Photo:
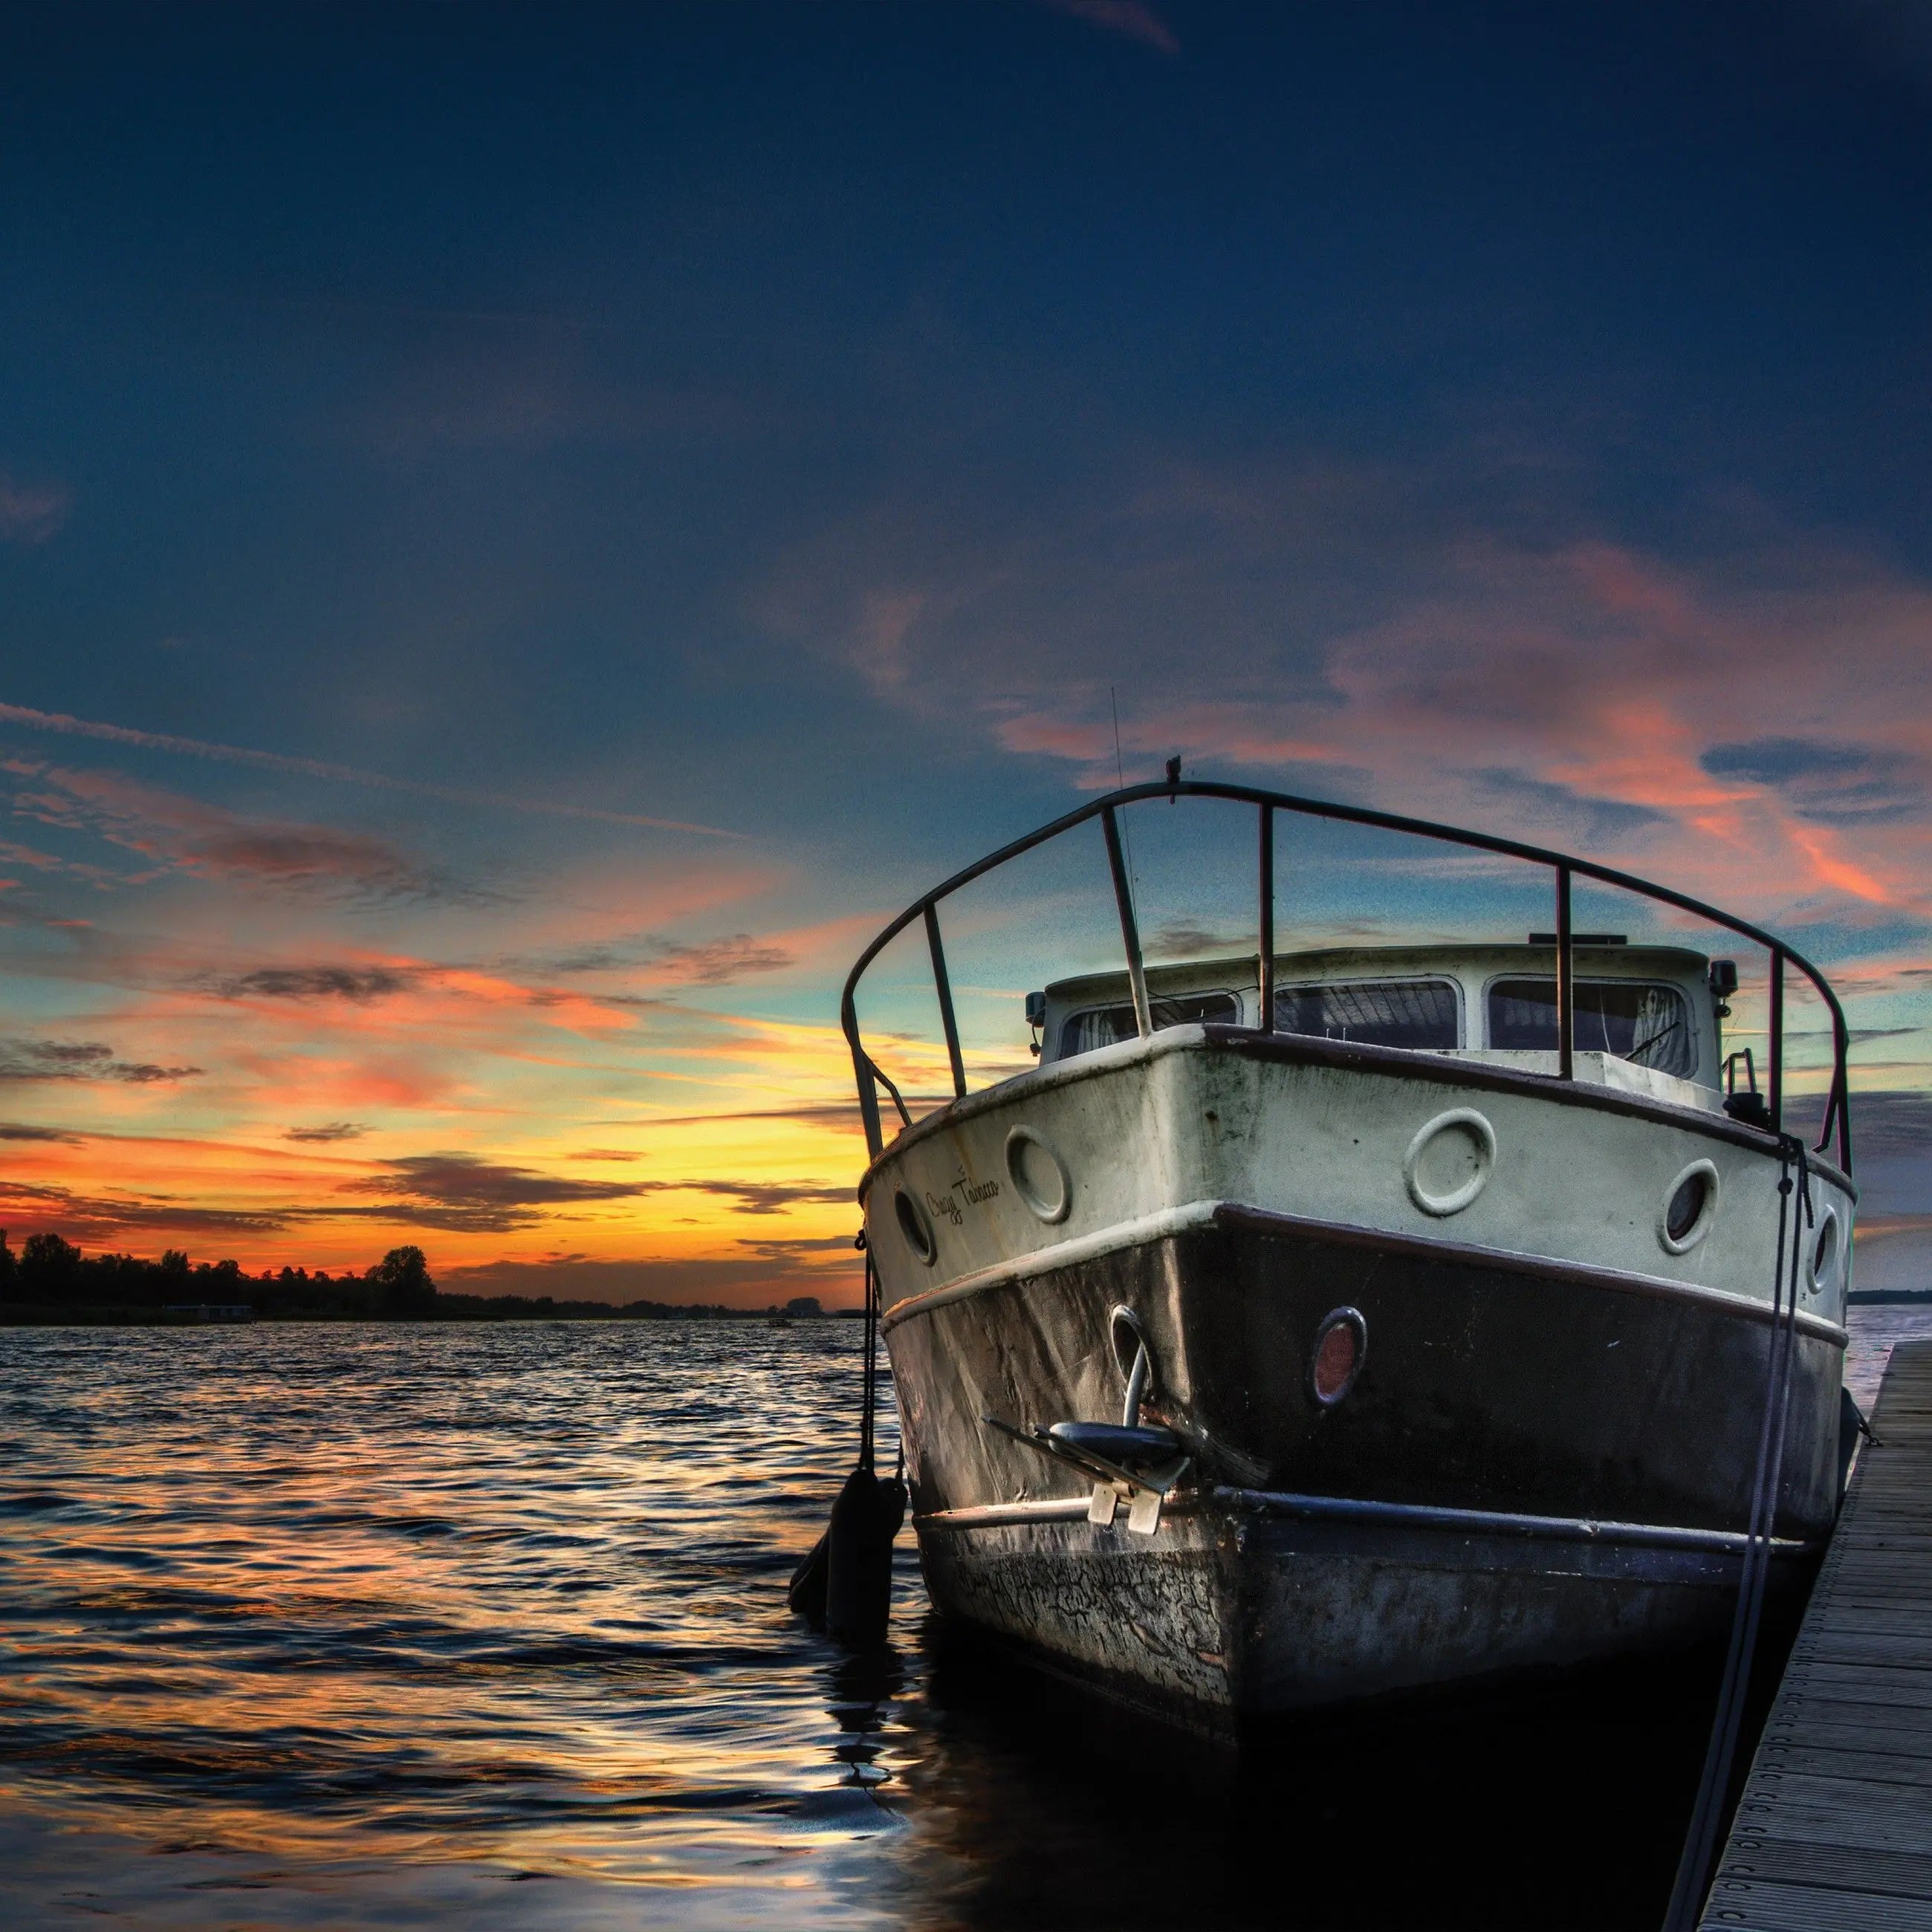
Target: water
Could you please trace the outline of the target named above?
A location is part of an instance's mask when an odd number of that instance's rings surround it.
[[[53,1926],[950,1927],[1654,1924],[1695,1772],[1710,1688],[1698,1665],[1646,1666],[1481,1712],[1312,1725],[1237,1777],[1216,1756],[942,1646],[904,1538],[893,1654],[854,1664],[786,1615],[782,1588],[849,1462],[858,1384],[857,1324],[670,1324],[0,1331],[0,1904],[15,1922]],[[1868,1398],[1891,1338],[1932,1327],[1925,1316],[1862,1310],[1852,1380]]]

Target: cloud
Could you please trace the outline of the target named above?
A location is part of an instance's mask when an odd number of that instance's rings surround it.
[[[16,760],[7,768],[38,783],[38,789],[16,794],[15,812],[64,829],[86,830],[172,868],[201,876],[290,891],[382,900],[463,896],[440,884],[387,842],[373,836],[291,821],[249,819],[215,806],[142,784],[112,772],[21,766]]]
[[[176,1082],[200,1076],[204,1070],[194,1066],[173,1066],[118,1060],[109,1045],[95,1042],[36,1041],[16,1039],[0,1041],[0,1082],[76,1081],[148,1084]]]
[[[1476,782],[1502,798],[1527,807],[1541,824],[1562,830],[1563,836],[1589,846],[1627,846],[1672,822],[1668,814],[1651,806],[1582,794],[1571,786],[1530,777],[1519,772],[1492,767],[1476,770],[1470,775]]]
[[[44,872],[60,872],[69,869],[68,861],[10,842],[0,841],[0,861]]]
[[[1148,935],[1144,944],[1150,956],[1188,959],[1223,953],[1238,953],[1245,945],[1251,951],[1256,942],[1252,931],[1245,934],[1226,932],[1184,919],[1161,922]]]
[[[245,1236],[277,1233],[284,1229],[286,1220],[275,1213],[205,1207],[155,1198],[116,1198],[55,1186],[33,1185],[0,1178],[0,1212],[16,1226],[22,1220],[41,1227],[57,1228],[71,1240],[97,1241],[133,1231],[220,1233]]]
[[[256,969],[220,982],[214,988],[225,998],[236,999],[254,998],[287,1000],[339,1000],[362,1005],[411,989],[421,976],[414,970],[385,967],[357,967],[338,965],[302,968],[267,968]]]
[[[752,1182],[713,1178],[596,1180],[553,1175],[462,1154],[404,1157],[386,1162],[379,1174],[344,1183],[341,1192],[385,1196],[384,1209],[319,1210],[362,1215],[380,1212],[426,1226],[469,1232],[512,1232],[535,1225],[542,1219],[541,1210],[670,1193],[692,1192],[728,1200],[745,1214],[768,1216],[800,1204],[850,1204],[854,1190],[817,1183]]]
[[[806,1266],[792,1256],[761,1254],[742,1258],[597,1258],[575,1255],[538,1258],[510,1258],[436,1268],[439,1285],[447,1292],[488,1296],[505,1295],[601,1300],[619,1304],[639,1300],[671,1304],[761,1307],[804,1292],[818,1294],[831,1306],[838,1303],[826,1291],[823,1270]],[[856,1288],[842,1298],[849,1304],[860,1298]]]
[[[637,1183],[582,1181],[547,1175],[471,1156],[450,1154],[406,1157],[386,1162],[392,1178],[353,1184],[377,1191],[392,1191],[450,1205],[520,1205],[616,1198],[639,1192]]]
[[[785,404],[750,392],[614,380],[597,368],[586,349],[598,327],[577,318],[442,312],[434,319],[468,325],[453,343],[449,332],[438,330],[439,352],[415,358],[372,407],[358,412],[354,426],[382,456],[402,460],[484,450],[508,450],[526,455],[569,444],[610,446],[649,442],[712,446],[760,435],[794,418]]]
[[[724,838],[740,838],[742,833],[684,820],[608,810],[554,800],[535,800],[411,780],[334,763],[131,728],[13,704],[0,704],[0,723],[298,776],[405,793],[449,802],[636,827],[672,830]]]
[[[1778,790],[1805,817],[1828,824],[1901,818],[1922,809],[1925,790],[1910,777],[1910,762],[1899,753],[1814,739],[1772,736],[1745,742],[1713,745],[1702,754],[1702,768],[1718,777],[1737,778]]]
[[[445,1154],[405,1157],[386,1162],[384,1173],[344,1184],[344,1190],[388,1196],[385,1212],[420,1225],[476,1232],[509,1232],[536,1222],[536,1208],[620,1199],[646,1192],[649,1184],[575,1180],[548,1175],[466,1154]]]
[[[1693,566],[1606,538],[1593,503],[1550,496],[1547,472],[1505,451],[1477,451],[1467,465],[1350,466],[1310,459],[1220,470],[1150,467],[1005,502],[880,501],[801,544],[776,568],[756,609],[769,629],[843,661],[884,702],[1060,768],[1085,788],[1115,782],[1112,688],[1119,692],[1120,743],[1129,778],[1152,778],[1174,752],[1197,774],[1252,773],[1295,790],[1589,849],[1761,916],[1932,916],[1922,794],[1932,788],[1932,585],[1879,559],[1740,518],[1701,532],[1704,560]],[[887,592],[899,616],[884,656],[870,616]]]
[[[808,1125],[857,1129],[862,1119],[856,1098],[838,1102],[805,1102],[789,1106],[723,1111],[700,1114],[668,1114],[640,1118],[634,1124],[648,1128],[752,1121],[780,1120]]]
[[[0,1142],[80,1145],[82,1144],[86,1136],[52,1129],[22,1124],[0,1124]]]
[[[1052,10],[1083,21],[1097,28],[1124,37],[1169,56],[1178,56],[1180,50],[1176,38],[1146,0],[1046,0]]]
[[[71,506],[71,492],[64,485],[52,483],[22,484],[0,471],[0,539],[32,544],[44,542],[54,536],[64,524]]]
[[[742,932],[711,940],[680,942],[652,934],[594,943],[568,951],[548,961],[549,970],[563,976],[647,972],[653,983],[724,985],[749,976],[784,970],[797,963],[797,954],[784,945]]]
[[[781,970],[794,964],[794,954],[780,946],[756,940],[746,933],[694,944],[661,941],[656,950],[659,968],[680,982],[715,986],[730,983],[746,976]]]
[[[709,1180],[652,1184],[653,1192],[660,1188],[699,1192],[733,1200],[745,1213],[766,1215],[800,1204],[818,1204],[856,1207],[856,1187],[806,1184],[748,1183],[721,1180]]]
[[[363,1126],[346,1120],[314,1126],[294,1127],[286,1130],[282,1138],[295,1143],[313,1144],[326,1144],[344,1142],[363,1138],[367,1130]]]

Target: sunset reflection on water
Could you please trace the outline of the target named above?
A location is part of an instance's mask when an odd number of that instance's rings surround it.
[[[786,1614],[783,1585],[850,1460],[858,1394],[858,1324],[827,1321],[776,1330],[746,1323],[0,1331],[6,1390],[0,1430],[0,1607],[10,1658],[0,1696],[0,1888],[18,1923],[162,1925],[877,1925],[1408,1923],[1430,1898],[1442,1923],[1461,1917],[1462,1785],[1490,1744],[1463,1719],[1323,1736],[1254,1785],[1197,1750],[940,1648],[904,1538],[892,1656],[848,1660]],[[1537,1768],[1553,1806],[1613,1784],[1637,1834],[1667,1837],[1675,1789],[1699,1742],[1694,1682],[1660,1724],[1592,1708],[1576,1763]],[[1412,1883],[1371,1873],[1344,1895],[1306,1882],[1324,1846],[1358,1862],[1381,1832],[1423,1860]],[[1574,1713],[1512,1732],[1511,1756],[1562,1749]],[[1656,1756],[1646,1788],[1632,1792],[1616,1761],[1638,1748]],[[1640,1922],[1614,1884],[1588,1923]],[[1924,1318],[1872,1310],[1886,1335]]]

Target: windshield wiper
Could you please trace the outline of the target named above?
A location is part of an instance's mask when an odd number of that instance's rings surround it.
[[[1646,1064],[1642,1057],[1648,1053],[1652,1048],[1666,1040],[1683,1024],[1683,1016],[1680,1015],[1640,1046],[1636,1046],[1624,1057],[1634,1064]]]

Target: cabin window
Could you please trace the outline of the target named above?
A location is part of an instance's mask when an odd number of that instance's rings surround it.
[[[1460,1044],[1458,1000],[1454,983],[1443,980],[1418,980],[1318,985],[1285,988],[1276,994],[1276,1023],[1278,1031],[1363,1043],[1420,1050],[1454,1050]]]
[[[1058,1058],[1066,1058],[1137,1036],[1138,1028],[1131,1003],[1076,1012],[1063,1022]],[[1150,999],[1150,1018],[1156,1030],[1194,1023],[1239,1024],[1240,1002],[1231,992],[1214,992]]]
[[[1578,1051],[1599,1051],[1672,1075],[1687,1078],[1696,1070],[1696,1054],[1686,1002],[1678,988],[1666,984],[1623,980],[1579,981],[1575,994],[1574,1044]],[[1489,1041],[1492,1048],[1552,1051],[1558,1046],[1554,976],[1502,980],[1492,984],[1488,994]]]

